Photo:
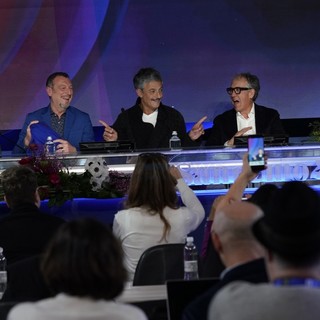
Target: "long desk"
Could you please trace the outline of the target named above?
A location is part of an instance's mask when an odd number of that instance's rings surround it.
[[[215,197],[225,193],[238,175],[241,169],[243,156],[246,151],[243,147],[233,149],[211,149],[185,150],[177,152],[164,150],[161,152],[167,155],[170,163],[180,168],[186,181],[195,191],[203,205],[207,214]],[[296,180],[305,181],[320,191],[320,145],[310,145],[308,146],[294,146],[265,148],[268,156],[268,168],[261,173],[245,191],[251,194],[260,184],[268,182],[280,184],[285,181]],[[68,220],[84,216],[92,216],[108,224],[112,224],[114,215],[121,207],[123,199],[74,199],[73,201],[69,201],[62,207],[49,208],[46,201],[42,201],[41,208],[44,212],[62,217]],[[84,172],[87,159],[92,160],[97,157],[102,157],[106,162],[110,170],[115,170],[129,173],[133,171],[135,162],[139,153],[126,153],[80,154],[72,156],[66,156],[62,158],[70,172]],[[21,157],[14,157],[10,156],[0,158],[0,172],[7,168],[17,164]],[[205,220],[193,234],[198,248],[200,248]],[[0,215],[9,212],[3,201],[0,205]]]
[[[229,185],[233,182],[240,172],[242,163],[242,158],[247,149],[242,148],[226,148],[222,149],[196,149],[177,151],[159,150],[166,155],[170,163],[180,168],[184,178],[189,185],[204,189],[228,189]],[[295,180],[299,180],[306,181],[311,184],[319,184],[320,176],[320,143],[300,146],[268,147],[265,150],[268,157],[268,168],[262,172],[252,183],[263,183],[267,182],[274,183]],[[107,164],[110,170],[115,170],[130,173],[133,171],[135,162],[138,155],[142,152],[129,152],[125,153],[80,154],[62,157],[63,161],[71,172],[84,172],[86,160],[98,157],[102,157]],[[0,172],[5,169],[17,163],[21,157],[13,157],[9,155],[0,159]]]

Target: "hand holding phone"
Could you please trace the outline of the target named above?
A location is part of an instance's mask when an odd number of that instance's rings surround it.
[[[252,135],[248,136],[248,161],[251,168],[253,172],[258,172],[264,169],[265,168],[265,164],[264,143],[264,139],[262,135]]]

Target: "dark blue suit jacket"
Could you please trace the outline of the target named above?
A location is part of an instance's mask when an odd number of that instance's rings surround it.
[[[90,118],[88,114],[74,107],[69,106],[66,111],[66,116],[64,128],[63,139],[68,141],[72,145],[79,150],[79,142],[94,142],[94,133],[92,125]],[[13,150],[13,153],[18,154],[24,153],[24,139],[26,135],[27,128],[31,121],[37,120],[46,124],[50,127],[51,125],[51,117],[50,115],[51,111],[50,106],[42,108],[28,114],[26,118],[25,122],[21,130],[18,141],[16,145]]]
[[[188,305],[183,314],[182,320],[203,320],[207,319],[207,311],[210,303],[213,298],[218,291],[226,285],[234,281],[240,280],[245,281],[252,283],[259,283],[268,282],[268,278],[265,266],[264,259],[257,259],[237,266],[225,273],[222,279],[215,285]]]
[[[237,127],[236,112],[233,108],[219,115],[214,119],[214,123],[210,133],[205,144],[207,146],[222,146],[227,141],[232,138],[237,131],[238,131]],[[279,113],[275,109],[269,108],[255,104],[255,112],[256,132],[257,134],[268,135],[285,134],[280,118]]]

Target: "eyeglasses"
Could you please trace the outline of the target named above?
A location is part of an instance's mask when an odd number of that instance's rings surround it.
[[[231,88],[233,87],[229,87],[227,88],[226,89],[227,93],[230,95],[232,95],[233,92],[237,93],[235,94],[239,94],[243,91],[250,90],[254,88],[243,87],[239,87]]]

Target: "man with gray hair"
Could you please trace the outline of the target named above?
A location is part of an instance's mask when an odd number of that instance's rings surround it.
[[[134,141],[136,149],[147,149],[168,148],[170,139],[173,131],[176,131],[179,138],[180,138],[182,147],[190,147],[199,145],[194,141],[204,134],[202,123],[207,118],[206,116],[199,120],[187,135],[185,122],[181,113],[173,108],[162,104],[163,90],[163,83],[162,78],[159,72],[152,68],[141,68],[134,77],[133,82],[136,93],[138,97],[134,106],[126,110],[122,110],[112,127],[102,120],[99,121],[105,128],[103,135],[104,140],[108,141],[127,140]]]
[[[281,134],[285,134],[280,118],[279,113],[275,109],[269,108],[255,104],[260,90],[260,83],[257,76],[247,72],[248,73],[240,73],[234,76],[230,86],[226,90],[231,99],[234,108],[219,115],[213,121],[214,124],[208,137],[206,142],[206,146],[230,146],[234,145],[234,138],[245,135],[260,134],[268,135]]]
[[[183,320],[189,320],[206,319],[209,304],[213,296],[223,287],[227,284],[233,281],[240,280],[256,283],[268,281],[263,258],[264,254],[264,249],[256,240],[252,234],[251,227],[254,222],[263,215],[262,209],[252,203],[237,201],[225,206],[216,212],[211,235],[214,246],[226,268],[221,275],[218,283],[190,304],[186,309],[183,316]]]
[[[320,298],[320,197],[315,191],[301,181],[292,181],[284,184],[282,188],[276,191],[273,197],[269,212],[255,222],[252,229],[256,239],[266,248],[266,265],[270,280],[270,284],[250,284],[242,282],[235,282],[222,289],[212,301],[209,308],[209,320],[249,320],[253,319],[266,320],[278,319],[285,320],[293,320],[298,319],[311,320],[319,318],[320,308],[319,302]]]

